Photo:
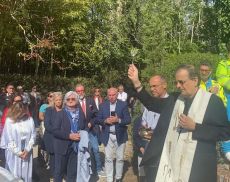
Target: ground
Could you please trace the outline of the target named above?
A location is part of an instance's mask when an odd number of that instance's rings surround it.
[[[132,165],[133,164],[132,160],[133,154],[133,149],[131,141],[128,141],[126,147],[125,154],[125,158],[124,173],[123,182],[137,182],[137,172],[135,172],[135,170]],[[32,181],[35,182],[49,182],[50,175],[49,170],[46,169],[43,161],[42,160],[36,161],[35,159],[34,164],[34,171],[36,171],[40,179],[34,180]],[[230,182],[230,164],[219,164],[218,167],[218,182]],[[106,178],[99,178],[95,176],[94,176],[91,182],[106,182]],[[102,148],[101,146],[100,151],[103,151],[103,147]],[[0,165],[3,166],[3,164],[1,161]]]
[[[125,158],[124,173],[123,182],[137,182],[137,172],[135,172],[135,170],[132,165],[133,164],[132,159],[133,155],[133,151],[132,142],[130,141],[128,141],[126,147],[125,154]],[[230,164],[219,164],[218,167],[218,182],[230,182]],[[42,177],[39,182],[44,182],[49,181],[49,176],[47,170],[46,170],[40,166],[41,174],[43,175],[39,175]],[[92,181],[93,182],[106,182],[106,178],[102,178],[94,177]],[[103,151],[104,150],[102,146],[99,151]]]
[[[137,176],[133,173],[135,173],[133,170],[132,163],[133,149],[131,141],[128,141],[126,146],[125,155],[124,173],[123,182],[137,182]],[[44,163],[40,160],[37,163],[35,168],[39,175],[40,180],[33,180],[33,182],[49,182],[49,179],[50,175],[49,171],[45,169]],[[96,176],[95,175],[91,181],[92,182],[106,182],[106,178],[99,178]],[[103,147],[100,147],[100,151],[102,152],[104,150]]]

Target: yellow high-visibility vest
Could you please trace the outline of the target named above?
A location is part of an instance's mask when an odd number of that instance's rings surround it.
[[[227,99],[225,95],[223,87],[215,80],[211,80],[211,86],[218,87],[218,93],[216,95],[220,97],[226,107],[227,103]],[[209,92],[209,89],[211,88],[207,88],[207,86],[205,82],[201,80],[200,83],[200,88]]]
[[[217,67],[216,73],[216,77],[219,84],[223,87],[224,87],[225,90],[230,93],[230,59],[226,60],[224,60],[220,61]]]

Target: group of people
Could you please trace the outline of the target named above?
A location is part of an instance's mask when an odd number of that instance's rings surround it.
[[[207,61],[201,61],[198,72],[193,65],[181,65],[176,69],[175,80],[175,86],[181,92],[167,93],[167,83],[165,78],[161,75],[154,75],[149,82],[150,89],[152,96],[147,93],[140,81],[138,75],[138,69],[133,65],[129,66],[128,75],[132,82],[136,90],[136,95],[145,107],[142,116],[136,119],[133,131],[134,144],[138,152],[139,162],[139,180],[150,182],[155,181],[159,182],[163,181],[165,182],[182,181],[200,182],[207,181],[212,182],[217,182],[217,168],[216,141],[223,141],[222,146],[225,156],[229,161],[230,143],[230,123],[229,119],[230,115],[229,109],[230,99],[229,101],[230,71],[230,60],[224,60],[218,64],[216,76],[218,81],[212,80],[212,69],[211,64]],[[148,129],[152,129],[151,137],[148,139]],[[145,133],[141,132],[140,128],[146,128]]]
[[[6,168],[16,177],[26,182],[32,181],[33,161],[33,147],[36,143],[38,133],[42,140],[40,144],[41,152],[55,182],[61,182],[64,178],[68,182],[85,182],[90,180],[93,176],[106,177],[107,182],[122,182],[125,146],[128,139],[127,127],[131,122],[131,118],[127,100],[128,96],[122,85],[108,88],[106,100],[102,97],[100,88],[94,88],[92,97],[86,97],[84,84],[77,84],[74,91],[69,91],[64,95],[60,92],[49,92],[43,103],[36,86],[33,87],[31,93],[24,92],[22,86],[18,86],[15,93],[13,84],[7,84],[5,91],[0,97],[0,104],[2,113],[1,122],[2,131],[0,147],[5,151]],[[217,81],[212,78],[212,65],[207,61],[201,62],[198,73],[193,65],[180,65],[175,71],[175,86],[180,92],[168,93],[167,88],[167,79],[162,75],[155,75],[150,78],[149,83],[151,95],[143,87],[138,75],[138,70],[134,64],[129,65],[128,76],[133,84],[134,90],[131,98],[138,98],[143,105],[143,111],[139,117],[135,119],[133,127],[133,141],[134,147],[138,153],[139,182],[172,182],[176,181],[187,182],[201,182],[206,181],[217,182],[217,167],[216,142],[221,141],[221,145],[226,158],[230,161],[230,68],[230,60],[226,60],[219,63],[216,74]],[[99,149],[101,142],[104,146],[104,168]],[[115,169],[113,164],[114,156],[116,160]]]
[[[38,133],[36,130],[33,112],[30,108],[30,103],[24,101],[22,93],[14,92],[13,84],[8,84],[5,91],[10,90],[10,94],[7,92],[0,98],[5,101],[4,113],[1,119],[5,121],[1,123],[3,129],[1,137],[1,148],[5,150],[6,167],[14,176],[27,182],[32,181],[32,160],[33,147],[36,142],[36,132],[42,140],[40,144],[40,150],[45,161],[50,169],[52,177],[55,182],[62,182],[64,177],[68,182],[75,181],[89,181],[92,176],[96,174],[100,177],[106,177],[108,181],[113,181],[113,156],[115,151],[116,159],[116,174],[115,178],[117,182],[121,181],[123,173],[124,157],[125,144],[128,139],[127,125],[131,123],[131,119],[126,100],[128,95],[124,92],[124,88],[121,84],[118,88],[112,87],[107,90],[107,99],[102,99],[100,88],[94,88],[92,97],[86,97],[85,92],[85,87],[81,84],[77,84],[74,91],[69,91],[64,95],[60,92],[49,92],[44,103],[41,102],[37,113],[37,117],[40,122]],[[105,147],[105,165],[104,169],[99,149],[99,146],[102,142]],[[27,94],[26,100],[29,100],[32,94]],[[40,93],[36,92],[37,96]],[[122,98],[118,99],[119,95]]]
[[[31,181],[32,175],[32,150],[36,140],[36,135],[35,124],[34,120],[32,116],[32,112],[35,108],[34,107],[36,100],[36,98],[31,96],[27,93],[23,92],[21,85],[17,87],[17,93],[14,92],[14,87],[12,83],[8,83],[6,87],[6,92],[2,92],[0,97],[1,109],[1,148],[6,150],[4,155],[6,163],[5,164],[6,169],[10,171],[16,178],[22,178],[26,181]],[[29,103],[31,107],[27,107]],[[33,94],[33,92],[30,93]]]

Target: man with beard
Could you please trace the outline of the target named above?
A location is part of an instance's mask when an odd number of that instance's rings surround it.
[[[227,102],[226,96],[225,96],[223,88],[216,80],[212,79],[212,68],[211,64],[207,61],[204,61],[200,63],[199,71],[200,75],[200,88],[202,88],[202,89],[212,93],[215,94],[221,98],[225,106],[226,106]]]

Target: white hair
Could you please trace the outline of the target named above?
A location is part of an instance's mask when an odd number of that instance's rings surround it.
[[[78,103],[79,99],[79,95],[74,91],[70,91],[66,93],[64,97],[63,104],[66,105],[67,99],[70,95],[73,95]]]

